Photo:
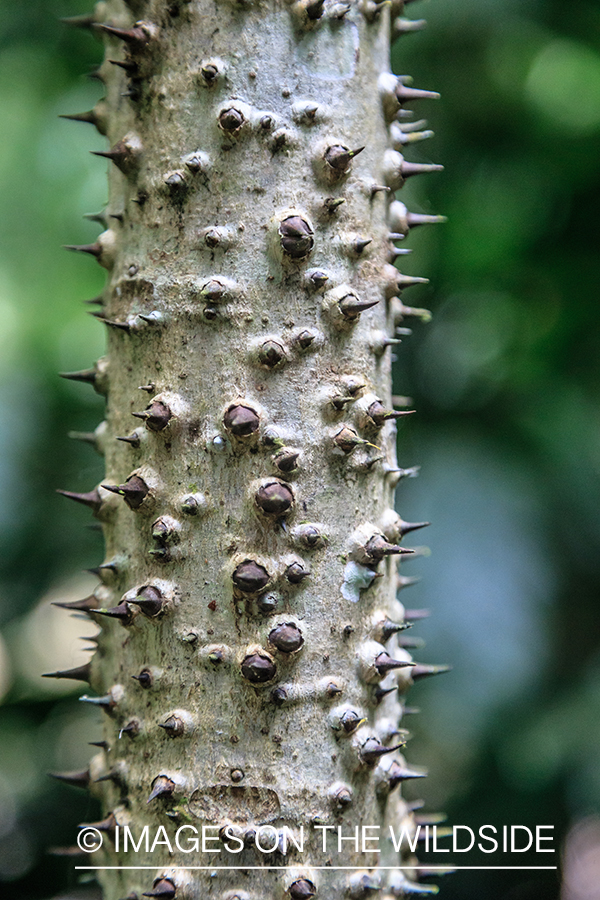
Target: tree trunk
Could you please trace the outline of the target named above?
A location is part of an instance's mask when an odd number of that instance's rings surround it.
[[[155,870],[108,869],[100,872],[106,900],[128,897],[220,898],[362,899],[378,888],[394,896],[438,890],[418,883],[417,859],[408,851],[394,852],[387,827],[415,829],[415,817],[400,795],[400,782],[425,774],[407,764],[401,751],[404,692],[428,667],[415,667],[401,637],[406,613],[395,592],[411,579],[398,579],[399,541],[410,528],[393,510],[394,488],[402,475],[395,457],[396,427],[391,395],[389,339],[409,310],[398,297],[414,281],[391,266],[393,243],[426,218],[412,216],[390,193],[421,168],[404,162],[398,150],[416,136],[396,116],[406,102],[424,97],[389,73],[390,8],[373,0],[313,0],[246,2],[112,0],[97,5],[94,18],[106,38],[106,59],[100,70],[107,94],[90,117],[110,142],[110,196],[103,234],[88,248],[110,273],[100,312],[108,332],[108,353],[89,377],[107,398],[107,414],[94,439],[106,457],[106,480],[86,498],[104,526],[107,554],[96,593],[82,604],[102,629],[88,679],[105,714],[105,745],[91,763],[90,776],[107,812],[103,850],[92,858],[98,866],[148,866]],[[173,846],[123,853],[123,829],[127,824],[137,842],[145,827]],[[206,847],[190,853],[191,827],[205,829]],[[381,841],[362,845],[362,826]],[[338,842],[337,826],[360,842]]]

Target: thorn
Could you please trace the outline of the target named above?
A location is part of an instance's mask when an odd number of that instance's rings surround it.
[[[388,784],[391,791],[403,781],[427,777],[427,769],[417,769],[411,768],[396,761],[393,761],[388,771]]]
[[[92,368],[73,372],[64,372],[58,373],[61,378],[87,383],[95,385],[97,377],[97,373],[96,368]]]
[[[313,21],[318,20],[322,16],[325,0],[308,0],[304,6],[304,9],[309,19]]]
[[[130,602],[137,605],[146,616],[150,618],[156,617],[163,609],[165,605],[165,601],[160,591],[152,585],[147,585],[139,591],[135,599]]]
[[[67,670],[58,671],[53,673],[46,673],[41,676],[43,677],[60,679],[58,678],[83,681],[89,684],[90,678],[90,663]]]
[[[90,781],[90,775],[89,768],[81,771],[49,772],[48,775],[55,779],[71,786],[82,788],[87,788]]]
[[[400,636],[397,640],[400,647],[407,649],[421,649],[425,646],[425,642],[422,638],[414,636]]]
[[[386,747],[376,738],[369,738],[366,742],[360,749],[360,755],[362,760],[369,765],[375,765],[382,756],[395,751],[404,746],[404,743],[390,747]]]
[[[406,610],[405,608],[404,614],[405,620],[412,621],[417,621],[422,619],[427,618],[431,615],[431,611],[428,609],[412,609]],[[410,579],[406,579],[410,581],[410,584],[415,583],[414,578]],[[416,580],[420,580],[417,576]],[[409,586],[404,584],[403,586]]]
[[[380,401],[375,401],[368,407],[368,414],[371,419],[378,428],[381,428],[387,420],[400,418],[415,413],[417,410],[404,410],[400,411],[386,410],[383,406]]]
[[[93,594],[82,600],[71,602],[53,602],[52,605],[63,609],[87,612],[96,610],[100,605],[100,603],[94,594]]]
[[[160,401],[154,400],[146,410],[142,412],[132,412],[131,415],[137,418],[144,420],[147,428],[154,432],[159,432],[165,429],[173,416],[167,405]]]
[[[340,718],[340,723],[345,733],[349,735],[353,734],[357,730],[359,726],[367,721],[364,717],[361,716],[353,710],[346,710]]]
[[[282,248],[291,258],[299,260],[306,258],[313,248],[314,244],[314,233],[307,221],[300,216],[289,216],[281,222],[278,230],[280,237],[280,243]]]
[[[102,253],[102,246],[98,241],[93,244],[81,245],[63,245],[65,249],[89,254],[98,259]]]
[[[314,884],[306,878],[301,878],[291,884],[288,890],[292,900],[310,900],[317,892]]]
[[[116,165],[118,169],[126,175],[130,174],[137,166],[137,154],[133,152],[130,145],[122,140],[114,144],[109,151],[89,151],[94,155],[108,159]]]
[[[171,779],[164,775],[161,775],[154,779],[151,786],[152,788],[151,793],[146,803],[148,803],[157,798],[170,798],[174,792],[175,784]]]
[[[363,151],[365,147],[360,147],[355,150],[351,150],[341,145],[334,145],[327,148],[324,157],[327,164],[337,173],[341,175],[347,172],[354,157]]]
[[[393,21],[392,32],[392,40],[404,34],[420,31],[426,27],[427,23],[426,19],[412,20],[402,17],[398,17]]]
[[[96,24],[94,14],[88,14],[86,15],[80,15],[68,17],[60,17],[59,22],[69,27],[80,28],[86,30],[92,30]]]
[[[375,658],[375,666],[380,676],[384,677],[389,672],[395,669],[407,667],[415,667],[415,663],[411,661],[401,661],[391,658],[386,652],[382,652]]]
[[[275,664],[271,658],[258,653],[254,653],[245,657],[241,665],[241,671],[244,678],[254,684],[259,684],[267,682],[273,679],[276,674],[276,668]]]
[[[272,369],[285,360],[285,352],[281,344],[274,340],[268,340],[262,344],[258,352],[258,360],[260,364],[269,369]]]
[[[372,243],[372,239],[358,238],[353,242],[352,247],[353,250],[357,255],[361,255],[364,250],[368,245]]]
[[[248,559],[237,566],[233,574],[232,579],[237,588],[244,593],[255,593],[264,588],[267,584],[270,578],[269,574],[264,567],[252,560]]]
[[[371,197],[375,196],[379,192],[390,192],[391,188],[388,186],[375,184],[370,187],[370,191]]]
[[[124,331],[128,333],[131,331],[131,325],[127,322],[121,322],[113,320],[109,320],[101,314],[96,313],[92,313],[97,319],[108,327],[118,329]]]
[[[384,688],[378,685],[374,691],[374,698],[377,705],[382,701],[384,697],[398,690],[398,686],[396,685],[388,688]]]
[[[286,484],[277,481],[269,484],[263,485],[259,488],[255,495],[255,501],[258,507],[267,514],[280,516],[286,514],[292,507],[294,500],[294,496],[290,487]]]
[[[273,461],[279,470],[285,473],[289,473],[293,471],[297,468],[297,462],[300,455],[300,451],[293,450],[289,448],[284,448],[273,457]]]
[[[138,675],[132,675],[132,679],[133,678],[138,681],[141,687],[145,689],[149,689],[154,684],[154,678],[151,670],[147,669],[143,669]]]
[[[453,666],[447,665],[439,665],[417,664],[413,668],[410,674],[412,680],[415,681],[447,672],[451,670]]]
[[[161,898],[161,900],[173,900],[176,896],[176,888],[172,881],[169,879],[160,878],[154,882],[152,891],[144,892],[142,896],[149,897]]]
[[[268,639],[270,643],[280,651],[284,653],[290,653],[295,652],[301,648],[304,643],[304,639],[301,630],[293,623],[286,623],[276,626],[269,634]]]
[[[89,745],[92,746],[98,747],[106,751],[110,750],[108,743],[104,741],[99,741],[97,742],[88,742]]]
[[[340,310],[345,318],[351,321],[358,318],[361,312],[373,307],[379,303],[379,299],[373,300],[360,300],[356,295],[348,294],[340,300],[338,304]]]
[[[295,562],[287,567],[285,574],[289,582],[293,584],[299,584],[310,574],[299,562]]]
[[[408,629],[412,627],[412,623],[408,622],[396,623],[386,617],[385,619],[377,623],[374,630],[375,639],[381,643],[387,642],[393,635]]]
[[[126,436],[117,436],[116,440],[130,444],[133,447],[137,449],[140,445],[140,438],[136,431],[133,431],[130,435]]]
[[[227,410],[224,417],[224,422],[225,426],[230,432],[238,437],[243,437],[248,436],[254,433],[258,430],[260,420],[258,414],[251,408],[241,405],[234,405]]]
[[[94,109],[77,114],[59,114],[59,118],[91,124],[98,128],[99,121]]]
[[[130,29],[117,28],[103,23],[97,23],[94,27],[103,32],[119,39],[132,46],[133,49],[140,49],[146,46],[149,42],[150,38],[145,29],[135,26]]]
[[[379,563],[384,557],[397,554],[402,555],[415,553],[415,551],[403,548],[398,545],[389,543],[382,534],[374,534],[362,548],[362,551],[368,563]]]
[[[437,92],[423,90],[413,88],[405,84],[399,79],[395,91],[395,95],[400,105],[414,101],[424,99],[440,99],[440,94]]]
[[[347,455],[351,453],[357,446],[367,444],[368,442],[359,437],[358,433],[354,429],[349,426],[343,426],[341,430],[334,436],[333,443]]]
[[[103,305],[104,301],[104,299],[101,294],[97,296],[88,300],[84,301],[87,305]]]
[[[165,723],[158,723],[158,727],[162,728],[169,737],[172,738],[183,735],[185,728],[184,722],[176,716],[170,716]]]
[[[124,61],[120,60],[108,59],[107,61],[111,64],[122,69],[130,75],[133,76],[138,72],[139,68],[138,64],[132,61]]]
[[[133,613],[129,604],[125,601],[121,601],[119,604],[111,608],[102,608],[95,610],[96,614],[101,615],[120,620],[125,625],[130,624],[133,618]]]
[[[113,813],[110,813],[105,819],[97,822],[79,824],[77,827],[81,829],[91,828],[95,828],[96,830],[110,834],[114,834],[117,824],[118,824]]]
[[[119,734],[119,738],[121,738],[123,734],[127,734],[131,738],[137,737],[140,732],[140,726],[137,720],[133,719],[120,729]]]
[[[143,502],[149,491],[148,487],[144,481],[139,476],[133,475],[124,484],[118,485],[101,485],[104,489],[124,497],[126,503],[132,509],[138,509]]]
[[[328,214],[333,214],[342,204],[346,202],[345,198],[326,198],[324,202],[324,206]]]
[[[91,509],[95,514],[99,512],[103,502],[97,488],[95,488],[91,491],[86,493],[81,493],[66,491],[58,489],[56,492],[66,497],[84,505]]]

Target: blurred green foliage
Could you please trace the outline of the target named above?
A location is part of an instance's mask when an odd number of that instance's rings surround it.
[[[434,309],[431,325],[413,324],[414,335],[399,348],[395,390],[413,396],[420,415],[400,428],[400,465],[422,464],[422,477],[401,482],[398,509],[406,519],[430,518],[431,558],[406,564],[406,574],[423,574],[423,583],[400,596],[407,606],[431,606],[436,614],[418,627],[429,646],[418,658],[453,663],[453,673],[417,686],[411,698],[424,712],[411,720],[410,761],[429,765],[432,774],[422,790],[430,808],[443,803],[453,824],[554,824],[561,841],[570,823],[600,807],[600,673],[599,584],[600,355],[598,242],[600,195],[600,6],[590,0],[425,0],[408,11],[428,18],[428,29],[395,41],[394,71],[413,74],[416,86],[442,90],[443,102],[418,109],[437,135],[406,150],[409,160],[444,162],[446,173],[410,181],[400,197],[415,211],[445,213],[447,226],[417,229],[407,238],[415,257],[403,259],[405,272],[429,276],[432,286],[414,289],[405,302]],[[87,798],[46,778],[45,770],[77,768],[88,760],[86,741],[97,739],[97,717],[82,712],[73,692],[38,678],[50,658],[79,659],[76,636],[91,629],[48,612],[48,598],[84,596],[90,582],[73,574],[99,563],[103,548],[85,510],[71,509],[52,487],[89,491],[103,471],[92,449],[66,440],[68,430],[91,431],[102,418],[102,402],[87,387],[58,380],[55,372],[88,367],[102,353],[104,334],[80,301],[100,292],[104,275],[91,261],[61,252],[60,244],[93,242],[98,227],[81,217],[105,203],[105,165],[87,154],[105,143],[91,128],[57,119],[57,114],[90,109],[101,95],[101,84],[84,76],[101,60],[101,45],[91,36],[60,25],[57,17],[87,12],[87,3],[61,0],[0,1],[0,201],[4,208],[0,228],[0,524],[3,551],[0,576],[0,878],[20,900],[48,897],[74,881],[72,861],[46,857],[45,846],[72,844],[77,825],[98,813]],[[548,900],[559,897],[557,873],[461,872],[444,881],[446,900]],[[504,863],[540,864],[530,857]],[[486,864],[469,856],[454,863]]]

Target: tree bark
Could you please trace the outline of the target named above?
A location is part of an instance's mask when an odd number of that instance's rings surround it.
[[[389,340],[409,310],[398,296],[412,281],[392,266],[390,230],[404,236],[417,220],[389,199],[413,171],[397,150],[407,136],[395,114],[419,95],[389,73],[390,9],[371,0],[234,3],[109,0],[96,6],[95,19],[106,40],[106,59],[99,71],[107,90],[93,117],[110,144],[110,195],[103,232],[90,249],[109,273],[101,313],[108,330],[108,353],[92,373],[96,388],[107,395],[106,419],[95,437],[106,458],[106,478],[89,499],[104,528],[107,552],[89,614],[102,628],[88,678],[105,715],[105,746],[91,762],[91,775],[106,810],[104,850],[93,858],[99,866],[149,866],[156,871],[101,870],[105,900],[127,897],[309,898],[361,900],[377,888],[396,896],[437,890],[417,883],[416,858],[393,850],[387,827],[416,829],[414,816],[400,794],[400,782],[424,774],[405,763],[399,727],[414,664],[400,637],[406,610],[396,598],[401,537],[409,528],[394,511],[396,418],[392,405]],[[135,839],[162,826],[173,847],[133,853],[115,849],[115,826],[129,826]],[[326,853],[322,848],[324,824],[353,837],[357,826],[378,826],[380,854],[345,841],[339,853],[337,831],[328,832]],[[174,835],[181,826],[211,826],[210,852],[185,852],[190,830]],[[305,848],[283,847],[285,831]],[[263,847],[280,844],[272,854],[256,849],[257,831]]]

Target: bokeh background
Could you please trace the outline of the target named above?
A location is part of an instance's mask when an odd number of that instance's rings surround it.
[[[395,41],[394,71],[413,74],[416,86],[443,91],[443,102],[418,105],[415,116],[426,115],[436,137],[407,150],[409,160],[443,162],[447,171],[409,182],[401,197],[415,211],[447,214],[448,225],[415,229],[407,241],[416,252],[404,262],[405,272],[430,276],[432,285],[406,292],[405,302],[433,309],[432,324],[419,324],[398,350],[395,391],[413,397],[419,412],[400,428],[400,465],[421,465],[420,477],[401,481],[397,502],[405,520],[431,519],[432,527],[416,536],[432,550],[402,567],[424,579],[401,596],[408,606],[430,607],[435,614],[417,629],[428,645],[417,656],[424,662],[452,662],[454,671],[416,686],[410,700],[424,711],[411,719],[410,761],[430,767],[430,778],[408,794],[427,798],[427,809],[447,811],[451,825],[554,824],[560,845],[578,822],[567,858],[579,884],[563,890],[563,900],[592,900],[600,895],[600,837],[591,817],[600,806],[600,550],[600,415],[599,216],[600,204],[600,4],[589,0],[424,0],[407,11],[428,18],[428,29]],[[0,879],[8,896],[34,900],[76,888],[72,859],[48,857],[46,847],[73,844],[77,823],[99,817],[87,796],[48,779],[46,771],[84,768],[99,730],[97,715],[77,701],[78,687],[39,678],[41,672],[77,665],[86,654],[79,636],[95,629],[50,606],[50,600],[83,598],[97,582],[83,571],[102,560],[101,535],[90,526],[90,516],[54,493],[54,487],[88,491],[102,476],[101,460],[90,447],[67,439],[67,431],[91,432],[102,418],[102,401],[86,386],[58,379],[56,371],[86,368],[103,352],[104,333],[82,302],[102,289],[103,273],[93,260],[61,251],[60,244],[93,242],[99,227],[81,216],[104,207],[105,164],[87,153],[105,143],[90,126],[57,119],[57,115],[90,109],[101,95],[101,84],[85,76],[101,61],[101,45],[92,35],[59,25],[57,18],[90,11],[86,0],[0,0],[0,488]],[[557,873],[468,871],[444,878],[441,895],[450,900],[556,900],[562,891]],[[557,863],[526,855],[493,860],[504,865]],[[455,863],[490,864],[481,854]]]

